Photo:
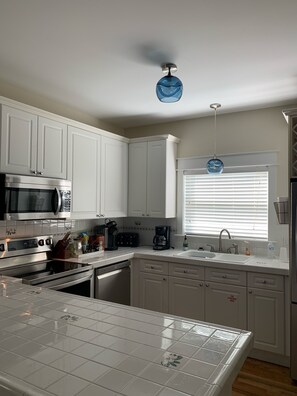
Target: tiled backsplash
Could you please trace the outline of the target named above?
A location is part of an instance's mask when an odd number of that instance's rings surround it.
[[[23,221],[0,221],[0,238],[3,239],[7,237],[18,238],[30,236],[45,235],[53,235],[55,241],[59,240],[67,231],[71,231],[74,236],[78,235],[80,232],[85,231],[92,234],[95,226],[104,224],[105,220],[72,220],[69,219],[65,220],[45,220]],[[171,246],[181,250],[183,239],[183,235],[177,235],[177,226],[176,219],[137,218],[116,218],[115,221],[117,222],[119,231],[123,231],[138,232],[140,236],[140,245],[145,246],[152,246],[155,232],[155,226],[160,225],[167,225],[171,227]],[[257,241],[249,241],[248,245],[243,241],[234,239],[228,240],[224,234],[223,241],[223,249],[225,250],[234,243],[238,244],[239,248],[239,253],[243,254],[247,245],[252,255],[267,256],[267,242]],[[207,244],[213,244],[217,252],[218,248],[218,237],[214,238],[196,237],[188,236],[189,249],[197,249],[201,247],[208,250]],[[282,245],[288,248],[288,226],[279,226],[278,231],[279,237],[275,238],[275,255],[279,256],[279,249]]]

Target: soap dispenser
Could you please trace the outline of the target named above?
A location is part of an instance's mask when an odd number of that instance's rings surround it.
[[[185,233],[183,243],[183,249],[184,251],[188,250],[188,243],[187,236]]]

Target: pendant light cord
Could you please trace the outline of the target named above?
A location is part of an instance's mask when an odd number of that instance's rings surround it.
[[[215,115],[214,130],[214,156],[215,160],[217,158],[216,155],[217,146],[216,141],[216,117],[217,109],[215,106]]]

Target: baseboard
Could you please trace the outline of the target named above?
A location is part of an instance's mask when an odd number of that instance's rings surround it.
[[[249,357],[275,364],[287,367],[291,366],[290,365],[290,357],[288,356],[276,354],[269,352],[256,349],[252,349],[250,353],[249,352]]]

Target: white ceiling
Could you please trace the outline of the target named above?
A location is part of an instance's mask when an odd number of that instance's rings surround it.
[[[297,102],[297,0],[95,0],[0,0],[0,79],[16,86],[76,108],[120,127],[129,127],[203,116],[210,113],[209,104],[213,102],[222,102],[222,112],[227,112],[286,104]],[[184,93],[180,101],[173,104],[160,103],[155,94],[155,84],[163,76],[160,65],[165,62],[177,63],[178,69],[176,74],[184,83]]]

